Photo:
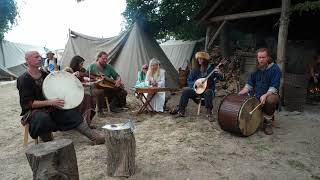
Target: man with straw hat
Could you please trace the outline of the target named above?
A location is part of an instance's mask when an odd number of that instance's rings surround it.
[[[177,114],[177,117],[184,117],[185,115],[185,110],[188,104],[189,99],[192,99],[196,104],[201,103],[201,98],[204,98],[204,104],[207,110],[207,116],[209,119],[209,121],[213,121],[212,116],[213,102],[212,102],[215,95],[215,79],[222,79],[221,72],[219,68],[215,68],[210,65],[209,63],[210,57],[208,53],[206,52],[197,52],[195,56],[196,60],[195,66],[189,74],[187,79],[188,87],[183,90],[178,107],[170,113],[175,114]],[[201,94],[197,94],[193,88],[195,83],[197,79],[207,77],[213,70],[214,72],[208,79],[208,85],[206,90]]]

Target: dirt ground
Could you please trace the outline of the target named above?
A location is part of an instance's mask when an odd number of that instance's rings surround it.
[[[201,180],[212,179],[231,180],[235,179],[250,180],[270,179],[275,180],[294,179],[298,180],[315,179],[320,180],[320,105],[307,105],[304,113],[282,111],[276,114],[275,134],[267,137],[261,130],[249,137],[238,137],[222,130],[216,122],[211,123],[206,120],[204,113],[196,117],[196,106],[192,101],[187,110],[188,117],[175,119],[167,113],[153,115],[149,114],[143,114],[139,116],[132,115],[132,111],[137,108],[138,102],[131,94],[128,100],[130,108],[127,112],[119,114],[113,114],[106,118],[97,118],[92,122],[99,127],[109,123],[125,122],[128,117],[133,120],[136,126],[135,136],[136,140],[136,175],[125,179],[149,179],[184,179]],[[23,144],[23,129],[20,124],[18,96],[15,84],[0,85],[0,103],[0,179],[32,179],[32,172],[27,161]],[[78,163],[80,179],[122,179],[107,177],[106,172],[106,157],[107,150],[105,145],[91,146],[89,140],[74,131],[54,133],[54,139],[69,138],[74,141]],[[180,94],[176,94],[170,100],[168,106],[172,107],[178,102]],[[215,108],[216,112],[221,98],[215,98]],[[31,141],[28,146],[34,146]]]

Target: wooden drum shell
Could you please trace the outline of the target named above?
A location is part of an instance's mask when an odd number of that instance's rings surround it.
[[[258,109],[251,114],[250,116],[249,112],[253,110],[260,103],[259,100],[254,97],[241,96],[234,94],[232,94],[225,97],[221,102],[218,112],[218,122],[220,126],[223,130],[243,136],[249,136],[255,133],[259,126],[262,119],[262,113],[260,109]]]

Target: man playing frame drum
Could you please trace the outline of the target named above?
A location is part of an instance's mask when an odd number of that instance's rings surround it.
[[[22,118],[21,123],[24,125],[29,124],[29,131],[30,135],[34,140],[40,136],[41,140],[45,142],[52,140],[51,132],[58,131],[56,130],[65,131],[74,129],[87,137],[95,144],[104,144],[104,137],[96,132],[90,129],[78,111],[74,109],[62,110],[65,104],[64,100],[56,98],[54,99],[45,99],[42,85],[48,74],[40,69],[41,65],[41,57],[37,51],[30,51],[25,54],[25,58],[28,65],[27,71],[20,76],[17,80],[17,89],[19,90],[20,104],[22,110],[21,114]]]
[[[245,86],[238,94],[241,95],[249,93],[253,95],[259,99],[261,104],[263,105],[262,109],[263,115],[263,127],[265,134],[269,135],[273,134],[272,126],[272,122],[274,119],[274,113],[276,109],[279,102],[279,95],[278,95],[280,83],[281,73],[280,69],[277,64],[274,64],[271,59],[269,50],[265,48],[261,48],[256,51],[257,55],[257,63],[255,72],[251,73]]]

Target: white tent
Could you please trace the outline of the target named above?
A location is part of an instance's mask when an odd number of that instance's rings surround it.
[[[97,53],[101,51],[105,51],[109,54],[110,62],[118,73],[119,73],[127,89],[128,88],[133,87],[137,77],[137,73],[141,68],[142,65],[148,63],[150,59],[155,58],[159,59],[162,68],[166,70],[166,87],[178,87],[178,73],[158,44],[155,39],[148,34],[139,23],[135,23],[130,30],[116,37],[107,39],[90,37],[77,33],[71,31],[71,33],[62,58],[62,62],[63,66],[68,66],[72,57],[78,55],[86,59],[85,65],[96,62],[95,61]]]
[[[0,45],[0,75],[2,78],[5,77],[17,77],[22,74],[26,71],[25,58],[25,53],[32,50],[37,51],[41,54],[45,54],[45,48],[37,46],[23,44],[10,42],[3,39]]]
[[[160,45],[160,46],[175,68],[177,71],[179,68],[186,69],[189,63],[191,62],[192,56],[195,52],[196,44],[201,41],[192,41],[174,40],[169,40],[161,44]]]

